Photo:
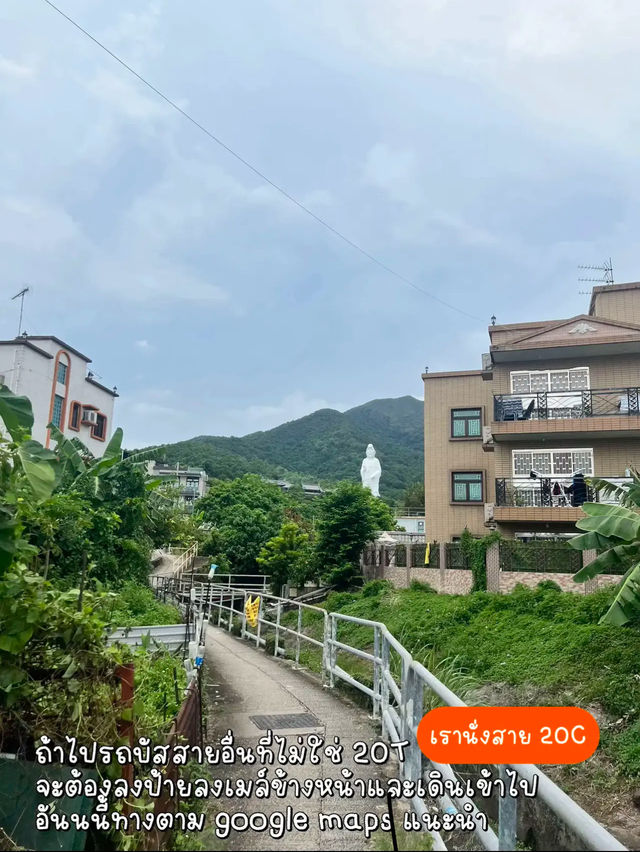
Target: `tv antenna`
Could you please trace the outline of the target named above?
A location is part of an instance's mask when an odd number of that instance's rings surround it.
[[[578,269],[596,271],[601,273],[601,276],[597,278],[591,277],[580,278],[577,280],[584,282],[594,282],[603,285],[613,285],[614,281],[613,275],[612,260],[610,257],[607,263],[607,260],[601,266],[589,265],[582,265],[578,266]]]
[[[19,327],[17,336],[19,337],[22,331],[23,310],[24,306],[24,298],[26,294],[31,289],[28,286],[22,289],[22,290],[10,299],[13,300],[20,298],[21,301],[20,308]]]

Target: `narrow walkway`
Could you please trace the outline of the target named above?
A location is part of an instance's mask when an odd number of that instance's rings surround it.
[[[324,688],[308,675],[294,669],[291,663],[276,660],[223,630],[209,626],[207,636],[204,681],[208,704],[208,741],[216,746],[229,729],[233,731],[236,745],[256,747],[267,731],[258,728],[251,716],[290,714],[311,714],[318,723],[306,728],[281,728],[276,726],[292,720],[273,720],[273,734],[286,736],[288,744],[298,744],[298,737],[314,733],[323,738],[326,745],[334,745],[334,737],[338,737],[344,748],[342,763],[335,765],[324,756],[319,765],[283,766],[289,778],[305,779],[344,778],[352,771],[354,778],[380,778],[383,783],[387,777],[397,777],[397,762],[391,759],[381,766],[355,764],[353,744],[359,740],[370,744],[380,738],[379,725],[367,716],[366,711],[342,699],[333,691]],[[208,821],[209,826],[214,825],[216,812],[270,813],[276,811],[284,812],[289,804],[295,812],[303,811],[309,815],[309,830],[304,832],[294,831],[275,841],[267,832],[233,832],[227,841],[218,841],[215,848],[234,850],[272,849],[287,850],[356,850],[373,848],[360,831],[318,829],[318,817],[320,813],[358,814],[373,813],[380,817],[387,812],[386,799],[362,799],[358,793],[352,798],[327,797],[322,799],[316,791],[311,798],[280,797],[212,800]],[[216,777],[255,778],[261,764],[213,767]],[[268,778],[274,778],[278,762],[269,767]],[[395,824],[402,822],[398,807]]]

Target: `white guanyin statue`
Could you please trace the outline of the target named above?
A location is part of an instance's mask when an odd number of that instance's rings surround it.
[[[375,449],[372,444],[368,444],[366,451],[366,457],[363,459],[361,467],[361,479],[363,487],[368,488],[375,497],[379,497],[379,484],[381,473],[381,467],[380,462],[376,457]]]

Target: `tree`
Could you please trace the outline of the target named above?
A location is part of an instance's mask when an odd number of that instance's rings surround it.
[[[260,569],[256,559],[267,542],[278,533],[284,517],[285,499],[279,487],[265,481],[255,475],[249,474],[232,481],[213,481],[207,495],[198,502],[196,508],[213,528],[211,538],[221,550],[211,556],[222,555],[230,564],[234,573],[253,573]]]
[[[289,522],[283,524],[278,534],[269,540],[261,551],[257,561],[264,573],[270,576],[273,594],[279,595],[284,584],[292,582],[298,586],[303,584],[308,576],[310,559],[309,536],[300,530],[297,524]]]
[[[366,544],[375,538],[376,533],[384,529],[393,529],[395,525],[392,513],[388,506],[361,486],[343,482],[322,499],[320,508],[321,514],[317,527],[317,537],[315,545],[315,559],[318,569],[328,583],[342,589],[351,585],[359,571],[359,558]]]
[[[630,621],[640,610],[640,474],[633,468],[631,482],[619,486],[604,480],[592,479],[589,484],[604,496],[613,496],[620,504],[586,503],[581,507],[587,516],[576,523],[578,529],[587,531],[582,535],[572,538],[568,543],[577,550],[595,550],[599,552],[598,557],[574,575],[574,582],[583,582],[600,573],[624,573],[622,582],[614,600],[600,622],[621,626]]]
[[[425,495],[424,482],[415,482],[407,487],[404,492],[401,503],[403,507],[424,508],[425,504]]]

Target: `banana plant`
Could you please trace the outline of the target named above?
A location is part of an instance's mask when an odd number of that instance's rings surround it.
[[[29,500],[38,503],[50,496],[55,486],[58,463],[56,455],[31,438],[34,419],[31,403],[27,397],[15,395],[6,386],[0,386],[0,573],[4,573],[11,564],[19,549],[21,528],[16,516],[16,508],[20,501]]]
[[[582,508],[586,515],[575,524],[584,534],[575,537],[568,542],[575,550],[595,550],[599,553],[595,560],[582,568],[572,579],[576,582],[583,582],[601,573],[625,573],[612,605],[600,621],[619,626],[626,624],[640,611],[640,476],[634,468],[630,482],[619,485],[604,480],[592,479],[589,484],[603,495],[615,497],[619,504],[585,503]]]
[[[139,466],[154,455],[154,450],[143,451],[125,456],[122,448],[123,432],[121,428],[116,429],[106,447],[102,457],[96,458],[78,438],[69,439],[52,422],[47,426],[55,443],[55,452],[61,463],[56,487],[66,481],[71,488],[81,484],[89,486],[90,493],[98,499],[103,499],[105,492],[105,483],[107,475],[121,466],[128,465]],[[161,479],[156,482],[152,480],[147,483],[147,488],[151,489],[161,484]]]

